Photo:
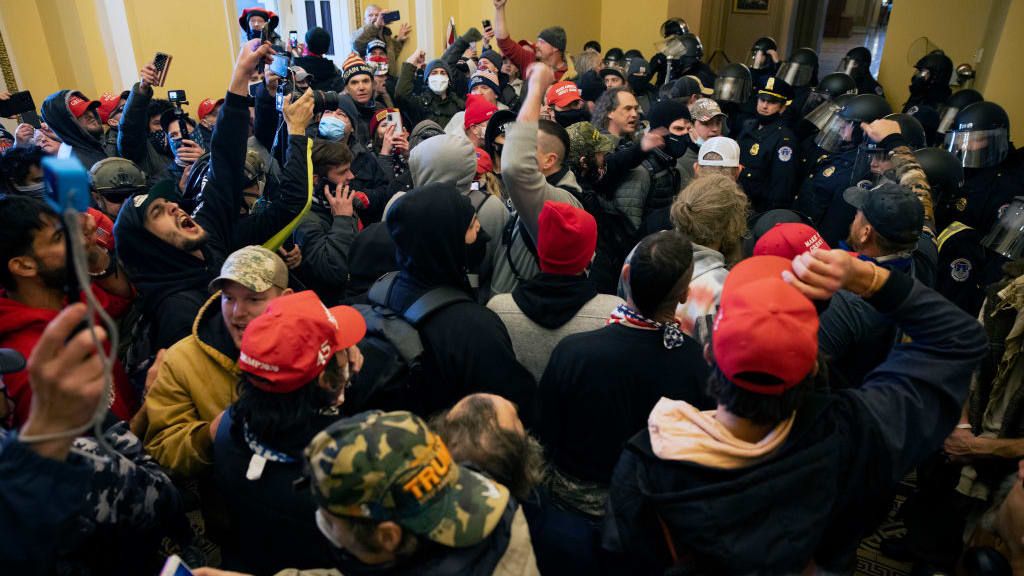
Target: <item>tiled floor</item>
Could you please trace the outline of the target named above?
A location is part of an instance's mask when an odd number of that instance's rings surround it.
[[[848,50],[857,46],[865,46],[871,51],[873,59],[871,66],[872,75],[877,76],[886,37],[886,28],[872,28],[866,29],[855,28],[849,38],[831,38],[827,37],[823,39],[822,50],[819,56],[820,77],[836,70],[837,66]]]

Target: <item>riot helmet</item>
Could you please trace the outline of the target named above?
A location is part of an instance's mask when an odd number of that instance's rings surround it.
[[[836,71],[845,73],[854,78],[864,77],[869,70],[872,59],[872,54],[866,47],[858,46],[848,51],[846,55],[840,62]]]
[[[689,33],[690,31],[687,24],[684,19],[678,17],[674,17],[663,22],[660,28],[660,31],[662,38],[668,38],[672,36],[676,36]]]
[[[831,100],[825,100],[810,112],[804,115],[804,119],[814,125],[819,131],[823,129],[834,116],[851,100],[856,96],[852,94],[842,94]]]
[[[956,157],[947,151],[936,148],[922,148],[914,151],[915,159],[924,172],[931,188],[933,197],[938,205],[940,198],[957,193],[964,184],[964,173],[963,168]]]
[[[769,50],[777,50],[777,43],[772,37],[761,37],[754,42],[751,49],[747,64],[748,67],[753,70],[761,70],[771,67],[773,63],[772,57],[768,54]]]
[[[791,55],[790,59],[783,63],[776,76],[781,78],[794,87],[803,87],[815,83],[817,75],[818,63],[818,58],[817,54],[814,50],[805,47],[797,50]]]
[[[948,85],[952,76],[953,70],[953,61],[940,50],[934,50],[917,61],[915,65],[916,71],[912,79],[912,84],[922,83],[927,85],[942,86]]]
[[[840,72],[835,72],[825,76],[811,92],[805,102],[802,115],[805,116],[815,110],[824,102],[835,99],[837,96],[845,94],[856,94],[857,89],[855,81],[848,74]]]
[[[107,200],[118,204],[122,203],[131,196],[146,191],[146,174],[131,160],[119,157],[108,157],[94,164],[89,171],[92,190]]]
[[[952,128],[945,136],[944,148],[956,155],[964,168],[979,168],[995,166],[1001,163],[1009,153],[1009,134],[1010,126],[1009,119],[1004,109],[996,103],[984,101],[969,105],[957,114]]]
[[[1018,196],[1012,200],[1010,204],[1001,211],[999,218],[981,242],[982,245],[1011,260],[1018,260],[1024,253],[1024,197]]]
[[[713,98],[719,102],[728,101],[742,104],[748,101],[750,97],[752,86],[751,71],[742,63],[730,63],[721,69],[715,81]]]
[[[688,33],[677,35],[673,36],[665,40],[662,44],[661,52],[670,60],[678,60],[681,68],[684,72],[703,59],[703,47],[699,38],[695,35]]]
[[[815,143],[823,149],[829,152],[834,152],[860,144],[864,137],[860,123],[865,122],[869,123],[890,114],[892,110],[887,101],[880,96],[873,94],[863,94],[852,97],[828,122],[820,131],[815,138]]]
[[[955,92],[947,99],[946,103],[941,106],[938,111],[940,119],[937,131],[940,134],[946,134],[953,125],[955,119],[960,110],[974,103],[985,101],[980,92],[969,88]]]
[[[625,67],[624,63],[625,57],[622,49],[615,47],[608,50],[605,55],[603,61],[603,67],[616,67],[623,68]]]
[[[895,121],[900,125],[900,133],[912,149],[922,148],[927,145],[925,131],[922,125],[914,116],[904,113],[899,113],[895,114],[889,114],[883,118]],[[864,147],[869,159],[872,163],[882,162],[888,160],[888,151],[881,147],[879,142],[868,139],[864,143]]]

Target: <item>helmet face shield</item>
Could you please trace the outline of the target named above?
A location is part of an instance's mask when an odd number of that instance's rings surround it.
[[[711,98],[720,101],[726,101],[738,103],[744,103],[749,99],[751,92],[750,82],[747,78],[724,77],[720,77],[715,80],[714,93]]]
[[[982,241],[982,245],[1011,260],[1019,259],[1024,253],[1024,197],[1017,196],[1002,212],[998,220]]]
[[[815,142],[819,147],[828,152],[836,152],[843,148],[844,144],[848,144],[854,142],[856,123],[840,116],[836,113],[829,119],[825,125],[819,132],[815,138]]]
[[[780,68],[776,76],[784,80],[792,86],[796,87],[800,87],[808,85],[813,74],[813,67],[808,65],[795,62],[787,61]]]
[[[830,100],[824,100],[808,113],[804,115],[804,119],[813,124],[820,132],[840,110],[841,106]]]
[[[763,50],[756,48],[751,50],[751,52],[747,62],[748,67],[753,70],[761,70],[769,67],[772,61],[771,57]]]
[[[960,107],[946,106],[944,105],[939,108],[940,121],[937,129],[937,133],[944,134],[948,133],[950,129],[953,125],[956,117],[960,110]]]
[[[842,72],[852,76],[854,75],[854,71],[860,67],[860,63],[859,62],[848,57],[844,57],[840,62],[836,69],[837,72]]]
[[[944,148],[955,156],[964,168],[981,168],[995,166],[1001,163],[1006,157],[1009,151],[1009,144],[1007,128],[1002,127],[988,130],[980,130],[952,131],[946,134]]]

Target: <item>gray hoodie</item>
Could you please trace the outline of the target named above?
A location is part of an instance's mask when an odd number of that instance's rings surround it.
[[[705,316],[716,314],[722,289],[728,273],[723,255],[716,250],[694,243],[694,267],[693,276],[689,286],[689,294],[686,302],[677,306],[676,316],[680,321],[681,330],[705,343],[704,337],[709,335],[704,333],[699,320]]]

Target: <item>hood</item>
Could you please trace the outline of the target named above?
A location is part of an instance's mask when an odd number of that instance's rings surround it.
[[[435,183],[453,184],[458,192],[465,194],[469,192],[476,173],[476,157],[473,145],[463,136],[443,134],[431,138],[421,143],[410,152],[409,164],[414,186],[419,187]]]
[[[396,257],[400,270],[415,279],[416,283],[428,288],[442,285],[462,287],[466,284],[466,253],[465,234],[474,215],[472,204],[449,183],[435,183],[413,189],[394,204],[389,211],[386,225],[396,246]]]
[[[56,317],[59,311],[47,309],[30,307],[7,297],[5,292],[0,291],[0,340],[6,340],[10,335],[23,331],[28,331],[34,333],[41,333],[47,324]]]
[[[719,468],[690,461],[662,460],[654,452],[655,438],[649,434],[639,435],[631,440],[626,452],[641,459],[644,470],[637,474],[639,489],[668,526],[676,542],[686,542],[691,549],[703,551],[698,561],[704,573],[727,574],[799,574],[813,555],[823,532],[829,528],[834,500],[838,491],[836,471],[841,468],[839,441],[832,423],[817,420],[831,399],[822,397],[805,403],[795,420],[788,422],[788,436],[768,441],[774,448],[717,437],[723,442],[717,444],[707,435],[705,447],[747,453],[746,466],[739,468]],[[663,453],[668,440],[680,442],[689,434],[681,429],[688,426],[695,428],[712,426],[693,408],[696,419],[678,415],[666,418],[658,410],[676,411],[678,402],[662,399],[652,413],[648,427],[652,431],[664,424],[672,430],[656,433]],[[809,485],[822,486],[821,490],[807,491]]]
[[[424,73],[424,78],[429,77],[431,73],[434,69],[439,68],[445,70],[450,79],[452,75],[452,71],[445,61],[441,59],[436,59],[428,62],[425,68]]]
[[[237,376],[241,374],[237,362],[239,351],[226,327],[219,303],[221,292],[218,290],[204,303],[196,317],[192,329],[192,335],[195,339],[204,353],[226,370]]]
[[[311,83],[319,86],[323,83],[328,82],[336,76],[340,75],[336,67],[332,61],[322,57],[316,56],[301,56],[293,58],[293,66],[299,66],[313,76]]]
[[[72,147],[74,153],[88,169],[95,163],[107,156],[103,148],[101,140],[92,136],[79,125],[68,107],[68,100],[74,95],[86,98],[80,91],[62,90],[48,96],[43,102],[40,108],[42,119],[62,141]]]
[[[355,101],[347,94],[339,94],[338,99],[338,109],[347,115],[354,126],[359,122],[361,115]]]
[[[444,128],[436,122],[432,120],[423,120],[414,127],[409,137],[409,143],[414,150],[419,144],[428,139],[445,133]]]
[[[719,269],[726,271],[724,257],[720,252],[695,243],[693,244],[694,254],[693,258],[694,262],[693,280],[706,273]]]
[[[144,195],[136,195],[127,201],[120,211],[114,226],[114,236],[119,256],[131,281],[139,290],[145,310],[153,311],[165,297],[175,292],[194,289],[206,291],[208,284],[220,271],[210,268],[209,257],[205,260],[171,246],[158,238],[145,229],[141,205]]]
[[[531,279],[520,283],[512,293],[512,298],[523,313],[534,322],[547,329],[557,329],[573,319],[581,308],[598,295],[596,285],[586,276],[570,276],[541,273]]]

